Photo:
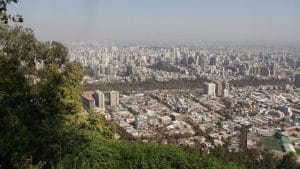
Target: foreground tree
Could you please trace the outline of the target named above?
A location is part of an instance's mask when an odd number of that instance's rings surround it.
[[[0,118],[1,138],[0,142],[1,156],[1,161],[9,162],[6,159],[14,156],[14,160],[19,161],[22,159],[30,159],[35,155],[40,155],[41,151],[45,151],[38,142],[46,135],[56,131],[57,127],[68,121],[62,123],[62,119],[67,119],[72,115],[81,112],[80,93],[81,67],[77,64],[69,62],[67,58],[67,50],[64,46],[57,42],[47,43],[43,43],[36,40],[31,30],[19,27],[11,28],[8,26],[2,25],[0,29],[0,45],[1,49],[0,54],[0,103],[1,111]],[[10,166],[15,162],[9,163],[4,166]]]
[[[12,3],[16,3],[19,1],[17,0],[0,0],[0,23],[2,23],[6,24],[11,20],[15,22],[23,22],[23,19],[21,15],[12,16],[12,15],[7,14],[7,6]]]

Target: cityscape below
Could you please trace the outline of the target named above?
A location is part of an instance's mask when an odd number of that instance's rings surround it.
[[[84,90],[81,99],[84,106],[87,110],[92,109],[102,114],[106,120],[116,124],[134,139],[140,139],[144,142],[158,142],[164,144],[172,144],[199,147],[204,151],[208,152],[217,146],[228,143],[230,151],[239,151],[242,145],[250,149],[267,149],[280,156],[287,152],[300,153],[300,66],[299,48],[271,46],[256,46],[245,43],[239,45],[233,42],[190,42],[183,46],[178,45],[150,46],[110,46],[103,42],[93,41],[94,42],[67,43],[70,51],[70,59],[81,64],[84,68],[84,77],[82,83]],[[246,135],[246,139],[240,139]]]

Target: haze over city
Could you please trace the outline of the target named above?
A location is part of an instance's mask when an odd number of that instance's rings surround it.
[[[143,0],[53,0],[49,1],[45,0],[24,0],[15,5],[10,6],[11,13],[19,13],[23,15],[25,19],[24,26],[32,28],[40,39],[45,40],[75,41],[86,40],[152,40],[156,41],[163,40],[262,40],[280,42],[300,41],[300,1],[294,0],[253,0],[249,1],[241,0],[191,0],[187,1],[179,0],[153,0],[149,1]]]
[[[0,0],[0,169],[139,169],[300,169],[300,0]]]

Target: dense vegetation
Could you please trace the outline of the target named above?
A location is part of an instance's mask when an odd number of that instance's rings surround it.
[[[149,66],[150,69],[161,71],[171,72],[178,73],[180,72],[180,69],[176,67],[165,62],[160,61],[158,62],[153,65]]]
[[[194,89],[203,88],[205,80],[201,79],[189,80],[183,79],[179,79],[181,80],[172,80],[165,82],[161,82],[152,80],[148,80],[143,82],[139,82],[137,81],[120,83],[104,84],[85,84],[83,87],[84,90],[94,90],[96,89],[106,91],[112,90],[123,91],[135,91],[156,90],[162,90],[183,89]]]
[[[205,82],[209,80],[205,79],[198,79],[192,80],[182,79],[179,79],[175,80],[170,80],[165,82],[161,82],[153,80],[149,80],[142,82],[136,81],[120,83],[102,84],[84,84],[83,87],[84,90],[95,90],[97,89],[105,91],[111,90],[126,91],[137,91],[142,90],[140,91],[149,90],[161,90],[184,89],[196,89],[203,88]],[[228,82],[232,86],[237,87],[256,86],[254,87],[269,85],[275,85],[281,86],[290,85],[293,83],[292,82],[286,79],[265,79],[246,78],[248,79],[236,80],[232,80]]]

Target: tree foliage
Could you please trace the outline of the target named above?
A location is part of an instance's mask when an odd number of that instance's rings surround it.
[[[16,3],[19,1],[17,0],[0,0],[0,23],[2,23],[6,24],[11,20],[15,22],[23,22],[23,19],[21,15],[11,16],[13,15],[7,14],[7,6],[11,4],[12,3]]]
[[[58,143],[56,135],[60,125],[65,124],[62,120],[81,111],[80,92],[81,67],[77,64],[68,62],[67,49],[61,44],[57,42],[47,43],[43,43],[36,40],[31,30],[18,27],[1,26],[0,31],[0,45],[1,49],[0,54],[0,106],[1,110],[0,119],[1,137],[0,142],[1,156],[0,154],[1,164],[10,168],[17,161],[23,161],[20,159],[30,159],[36,156],[43,160],[47,160],[49,156],[55,156],[57,150],[49,145]],[[13,161],[6,161],[10,159]]]

